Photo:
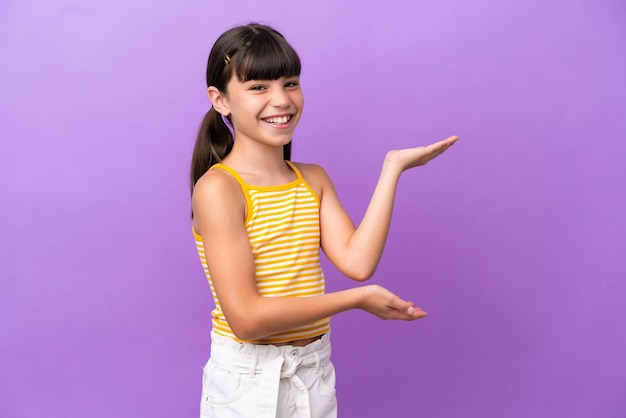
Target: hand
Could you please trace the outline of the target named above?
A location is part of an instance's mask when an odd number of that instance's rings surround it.
[[[405,320],[410,321],[422,318],[428,315],[418,307],[414,307],[413,303],[405,301],[383,287],[376,285],[362,286],[363,296],[360,308],[370,313],[375,315],[381,319],[387,320],[391,319],[398,320]]]
[[[397,167],[402,171],[418,166],[422,166],[426,164],[443,153],[460,138],[457,136],[451,136],[446,139],[427,146],[422,146],[414,148],[410,148],[401,150],[393,150],[387,153],[385,160],[385,164],[392,164]]]

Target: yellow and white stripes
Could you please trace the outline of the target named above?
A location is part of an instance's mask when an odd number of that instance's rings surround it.
[[[304,180],[296,167],[289,163],[299,179],[285,185],[271,187],[256,187],[247,185],[239,175],[231,169],[221,164],[215,166],[230,172],[240,183],[248,204],[248,214],[245,225],[251,245],[256,269],[256,282],[259,293],[265,297],[306,297],[324,294],[324,277],[319,260],[320,237],[319,218],[319,199]],[[329,317],[311,324],[270,336],[261,340],[248,342],[277,343],[312,337],[329,331]],[[213,319],[213,329],[217,334],[237,339],[226,322],[211,280],[207,265],[201,236],[194,232],[197,248],[215,300],[216,308],[212,313]]]

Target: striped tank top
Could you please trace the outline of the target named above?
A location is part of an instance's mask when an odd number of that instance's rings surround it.
[[[249,185],[234,170],[222,164],[216,164],[211,169],[218,168],[229,172],[240,184],[247,203],[247,215],[244,223],[251,245],[254,258],[257,288],[262,297],[306,297],[324,294],[325,287],[324,277],[319,258],[320,244],[319,212],[320,206],[319,199],[294,165],[287,160],[287,163],[297,176],[296,180],[285,185],[266,187]],[[257,340],[244,341],[256,343],[280,343],[317,336],[330,331],[330,317],[318,321]],[[197,249],[209,283],[216,307],[212,312],[213,333],[240,341],[234,334],[226,321],[218,300],[207,265],[201,236],[194,231]]]

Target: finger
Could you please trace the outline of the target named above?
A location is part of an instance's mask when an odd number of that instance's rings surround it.
[[[412,312],[410,314],[413,319],[419,319],[427,316],[427,313],[420,308],[418,307],[414,307],[412,310]]]
[[[403,320],[407,321],[411,321],[419,319],[427,316],[427,313],[421,309],[416,307],[410,307],[404,311],[391,310],[387,319]]]
[[[433,144],[427,148],[428,157],[432,160],[439,156],[449,149],[456,141],[452,142],[445,142],[448,140]]]
[[[459,137],[457,136],[450,136],[444,140],[440,141],[437,143],[436,144],[441,146],[442,149],[446,149],[453,145],[458,141]]]
[[[409,316],[409,320],[418,319],[427,316],[427,313],[420,308],[419,307],[415,307],[413,302],[409,301],[406,302],[409,306],[405,312],[404,313]]]
[[[459,136],[455,135],[451,135],[453,136],[450,136],[444,140],[442,141],[451,145],[455,143],[459,140]]]
[[[431,145],[435,146],[434,152],[443,152],[453,145],[458,141],[459,137],[457,136],[451,136],[446,139],[433,144]]]
[[[410,309],[413,307],[413,303],[405,301],[400,298],[396,296],[390,301],[390,302],[387,306],[392,309],[399,312],[404,313],[405,313]]]
[[[451,145],[452,144],[441,142],[437,142],[439,143],[435,143],[428,146],[424,148],[425,154],[426,154],[430,156],[437,156],[446,151]]]
[[[417,319],[421,317],[425,316],[425,312],[419,308],[415,308],[412,302],[406,302],[398,298],[398,299],[394,301],[388,305],[388,312],[385,319],[400,320],[405,320],[409,321]]]

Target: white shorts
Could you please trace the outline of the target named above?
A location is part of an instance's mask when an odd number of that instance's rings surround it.
[[[337,414],[337,404],[335,390],[335,370],[330,360],[331,346],[329,333],[325,334],[319,339],[303,347],[265,345],[242,343],[212,333],[211,356],[203,370],[203,384],[201,406],[201,418],[259,417],[335,418]]]

